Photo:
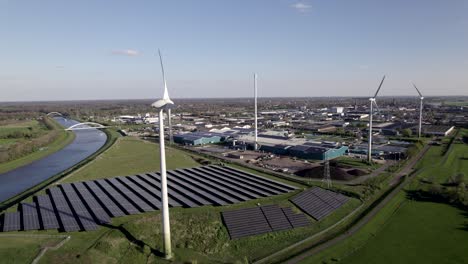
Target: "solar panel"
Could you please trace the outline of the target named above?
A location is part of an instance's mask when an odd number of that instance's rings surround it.
[[[232,203],[231,199],[225,200],[222,195],[218,196],[216,191],[210,191],[206,189],[208,187],[190,179],[191,178],[187,178],[175,171],[168,171],[168,175],[172,177],[168,178],[168,182],[172,182],[176,183],[181,186],[183,186],[195,192],[200,196],[203,196],[203,198],[207,199],[216,205],[224,205]]]
[[[95,198],[82,182],[78,182],[73,184],[77,191],[81,196],[93,215],[95,219],[99,224],[110,223],[110,217],[103,207],[101,205]]]
[[[142,212],[154,211],[155,209],[148,204],[148,203],[143,200],[135,193],[129,189],[119,181],[115,178],[110,178],[106,180],[113,185],[116,189],[120,191],[123,195],[125,197],[130,201]]]
[[[291,186],[275,181],[265,178],[246,172],[234,169],[234,168],[229,167],[209,166],[210,167],[229,173],[248,180],[254,182],[261,184],[264,186],[274,190],[278,193],[286,193],[293,190],[298,189],[295,187]]]
[[[272,231],[262,211],[258,206],[253,208],[249,208],[231,211],[227,211],[222,213],[222,217],[230,235],[231,239],[241,238],[242,237],[261,234],[267,233]]]
[[[292,210],[292,209],[288,207],[286,208],[281,208],[286,217],[294,229],[295,228],[307,226],[311,224],[310,220],[306,217],[306,215],[301,213],[295,214]]]
[[[23,225],[23,229],[26,230],[36,230],[40,229],[40,225],[39,220],[37,209],[35,203],[21,203],[21,209]]]
[[[122,183],[130,190],[134,192],[136,194],[143,200],[151,206],[153,207],[153,209],[157,210],[162,208],[160,195],[157,196],[157,198],[152,194],[146,191],[134,182],[128,179],[131,177],[118,177],[117,179]]]
[[[255,182],[256,181],[250,181],[246,179],[239,177],[234,176],[230,173],[225,172],[223,171],[217,170],[211,167],[201,167],[200,169],[205,171],[209,171],[214,173],[218,175],[218,177],[231,182],[236,182],[240,185],[247,187],[252,190],[263,196],[268,196],[272,195],[277,194],[277,192],[268,188],[267,188],[260,184]]]
[[[160,203],[161,203],[162,200],[161,195],[161,186],[159,182],[156,182],[153,178],[153,184],[151,184],[147,181],[146,181],[142,179],[149,176],[141,175],[134,175],[136,176],[132,176],[128,177],[128,179],[135,183],[153,196],[155,196]],[[177,207],[181,206],[190,207],[185,204],[185,203],[180,201],[184,198],[179,197],[175,197],[175,195],[174,194],[170,192],[170,189],[168,185],[168,200],[169,206],[173,207]],[[188,202],[188,203],[193,204],[193,202],[189,201]]]
[[[93,181],[98,184],[100,188],[120,206],[126,213],[127,214],[137,214],[141,212],[131,203],[115,189],[108,182],[103,179],[98,179],[100,180]]]
[[[334,192],[317,187],[314,187],[301,193],[295,197],[290,200],[302,210],[317,220],[321,220],[322,219],[330,214],[345,203],[348,199],[348,198]]]
[[[206,172],[202,172],[194,169],[186,169],[187,172],[195,177],[199,179],[203,179],[212,184],[219,187],[219,188],[224,189],[225,192],[235,197],[240,197],[238,198],[247,200],[251,199],[255,199],[259,197],[259,195],[242,189],[243,188],[239,188],[236,184],[229,183],[229,182],[212,177],[209,177]]]
[[[125,215],[125,214],[119,206],[105,193],[102,190],[94,181],[90,181],[82,183],[86,186],[87,186],[96,199],[101,202],[101,204],[105,207],[103,207],[111,216],[116,217]]]
[[[231,191],[230,191],[223,187],[213,183],[210,183],[210,181],[197,177],[191,173],[184,170],[174,170],[177,172],[183,175],[184,175],[184,180],[189,181],[189,179],[193,182],[195,182],[202,186],[209,192],[231,203],[235,203],[248,200],[249,199],[244,196],[240,195],[237,195]]]
[[[51,201],[49,195],[39,195],[41,196],[36,196],[37,201],[37,205],[38,205],[41,218],[43,227],[43,229],[47,230],[50,229],[56,229],[60,228],[60,226],[58,222],[56,214]]]
[[[4,215],[4,219],[3,230],[4,232],[15,231],[19,231],[21,227],[20,217],[20,213],[18,212],[6,212]]]
[[[197,207],[200,205],[196,199],[190,199],[190,195],[185,196],[184,191],[179,190],[181,189],[176,187],[168,181],[168,187],[169,203],[172,199],[180,203],[184,207],[190,207],[188,208]],[[152,192],[159,194],[161,193],[161,183],[157,179],[146,174],[145,174],[135,176],[130,179],[134,180],[142,185],[144,184],[145,188]]]
[[[289,222],[284,213],[282,209],[277,205],[267,205],[269,206],[264,206],[260,207],[268,222],[273,231],[278,231],[282,230],[291,229],[292,227],[291,223]]]
[[[76,231],[80,230],[80,227],[77,221],[62,192],[59,188],[53,187],[48,189],[52,199],[53,204],[54,203],[58,213],[58,217],[61,223],[63,230],[67,232]]]
[[[204,168],[194,168],[192,169],[199,172],[207,178],[212,180],[221,182],[232,188],[241,192],[245,195],[250,197],[253,199],[261,197],[268,196],[268,194],[264,193],[264,192],[253,187],[249,184],[243,183],[244,182],[238,180],[234,180],[229,177],[225,177],[224,175],[220,175],[219,172],[214,172]]]
[[[54,229],[58,228],[67,232],[82,230],[93,230],[98,228],[98,224],[110,223],[111,217],[122,216],[126,214],[136,214],[146,211],[152,211],[161,208],[161,176],[156,173],[145,174],[64,184],[47,189],[47,195],[43,195],[34,197],[35,203],[24,203],[20,206],[19,227],[26,230],[45,229]],[[207,166],[205,167],[168,171],[168,193],[170,206],[196,207],[202,205],[225,205],[287,192],[296,188],[288,185],[228,167]],[[266,222],[271,230],[282,230],[290,228],[285,220],[286,216],[281,216],[279,207],[259,209],[265,218],[260,223]],[[327,213],[327,206],[338,207],[339,202],[348,198],[328,193],[320,194],[326,201],[319,205],[317,214],[321,216]],[[8,230],[15,229],[14,221],[16,216],[8,214],[1,219],[6,219],[0,228]],[[308,199],[306,197],[297,200]]]
[[[73,187],[70,183],[65,183],[60,186],[65,194],[65,195],[70,203],[72,208],[80,223],[84,230],[88,231],[91,230],[96,230],[98,227],[94,219],[88,210],[83,202],[75,191]]]

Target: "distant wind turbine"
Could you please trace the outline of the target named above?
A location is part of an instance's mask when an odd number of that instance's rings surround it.
[[[423,105],[423,101],[424,97],[423,96],[419,90],[413,82],[412,84],[418,93],[420,97],[420,105],[419,121],[418,138],[422,137],[421,136],[422,126],[422,117]]]
[[[164,110],[169,110],[175,104],[170,100],[167,87],[165,75],[162,58],[160,50],[158,50],[160,59],[163,78],[164,88],[163,98],[153,103],[151,106],[159,110],[159,128],[160,162],[161,184],[162,210],[162,222],[163,244],[163,249],[166,260],[172,258],[170,228],[169,215],[168,196],[167,183],[165,151],[164,136]]]
[[[372,162],[372,140],[373,118],[373,105],[375,105],[377,109],[378,112],[380,112],[378,106],[376,102],[376,98],[380,90],[385,79],[385,75],[384,75],[378,88],[374,96],[370,98],[369,97],[370,103],[369,122],[369,129],[368,148],[368,161],[369,163]]]
[[[258,129],[257,104],[257,75],[258,74],[254,73],[254,105],[255,111],[254,109],[255,115],[254,119],[255,133],[254,131],[255,138],[254,149],[255,151],[258,150]]]

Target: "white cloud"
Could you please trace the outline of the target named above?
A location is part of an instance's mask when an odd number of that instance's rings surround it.
[[[112,54],[117,55],[135,56],[137,56],[139,55],[139,51],[131,49],[128,49],[124,50],[114,50],[113,49]]]
[[[303,13],[308,12],[311,8],[312,6],[309,4],[302,2],[298,2],[296,3],[291,5],[291,7],[295,9],[299,12]]]

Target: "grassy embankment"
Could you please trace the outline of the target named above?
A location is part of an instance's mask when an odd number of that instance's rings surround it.
[[[54,246],[64,238],[55,238],[33,237],[0,237],[0,257],[0,263],[6,264],[23,263],[31,263],[36,256],[43,247]]]
[[[235,205],[220,207],[209,206],[189,209],[181,208],[171,208],[172,239],[177,262],[185,262],[198,261],[198,263],[243,262],[261,258],[330,226],[349,213],[360,204],[359,200],[353,199],[337,211],[325,219],[319,222],[314,221],[310,227],[278,232],[236,240],[229,240],[228,234],[221,220],[220,212],[229,209],[254,206],[258,203],[267,204],[275,203],[285,206],[293,206],[287,199],[296,193],[292,193],[250,201]],[[62,247],[56,251],[49,251],[40,262],[45,263],[104,263],[108,262],[153,263],[163,261],[157,255],[161,249],[160,224],[159,212],[114,218],[111,225],[103,227],[94,232],[81,232],[69,233],[73,237]],[[158,158],[157,145],[132,138],[122,138],[107,151],[83,168],[64,180],[74,181],[158,170]],[[197,166],[190,156],[181,150],[168,149],[168,167],[172,169],[176,168]],[[24,233],[36,233],[57,234],[56,231],[23,232]]]
[[[372,220],[353,236],[307,259],[303,263],[332,263],[338,261],[342,263],[462,263],[468,259],[468,252],[465,247],[468,243],[468,213],[452,205],[440,202],[412,200],[408,195],[411,191],[424,189],[427,180],[432,181],[437,184],[445,183],[453,174],[460,173],[468,174],[468,167],[464,156],[468,151],[468,145],[455,141],[453,146],[444,154],[444,146],[432,146],[417,166],[418,173],[411,183],[377,214]],[[466,134],[468,130],[460,130],[461,135]]]
[[[50,144],[24,156],[7,162],[0,163],[0,173],[3,173],[25,165],[49,155],[63,148],[67,145],[72,142],[74,138],[74,133],[62,129],[64,128],[52,119],[51,118],[52,130],[58,131],[58,135],[54,141]],[[15,124],[11,124],[0,127],[0,136],[8,137],[9,135],[20,134],[28,134],[32,131],[35,131],[33,137],[39,137],[51,132],[45,128],[40,126],[39,122],[34,120]],[[27,138],[5,138],[0,140],[0,147],[7,147],[12,144],[30,140]]]

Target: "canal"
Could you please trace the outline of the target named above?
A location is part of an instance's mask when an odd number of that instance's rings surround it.
[[[0,202],[4,201],[66,170],[74,166],[88,157],[100,149],[105,143],[107,139],[107,135],[103,132],[97,129],[86,129],[84,130],[74,130],[75,136],[74,141],[62,149],[41,159],[26,165],[0,175]],[[60,117],[53,118],[64,127],[69,127],[80,122]]]

